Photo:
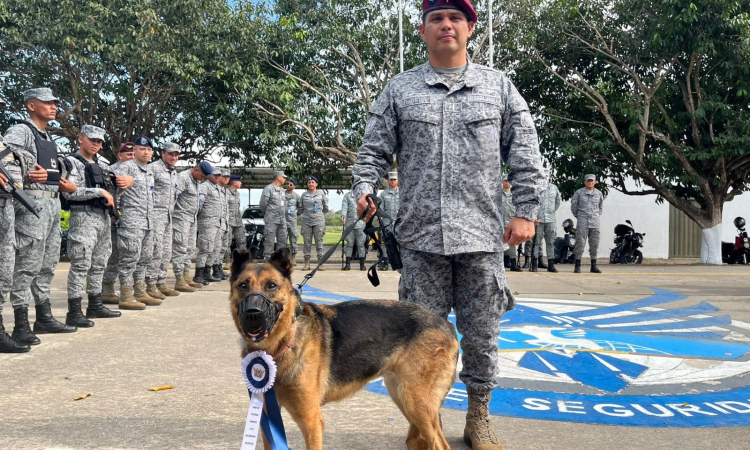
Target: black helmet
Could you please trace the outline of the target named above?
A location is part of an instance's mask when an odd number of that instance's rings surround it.
[[[566,219],[562,224],[563,227],[565,232],[570,232],[570,230],[573,226],[573,223],[571,219]]]
[[[741,217],[736,217],[734,220],[734,225],[735,225],[737,229],[744,229],[744,228],[746,224],[745,219]]]

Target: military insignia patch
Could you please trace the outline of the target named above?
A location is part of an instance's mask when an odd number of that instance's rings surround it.
[[[438,3],[439,0],[428,0],[430,6],[433,6]]]

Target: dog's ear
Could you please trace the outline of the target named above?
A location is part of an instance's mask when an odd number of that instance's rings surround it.
[[[292,265],[290,260],[291,256],[291,252],[286,246],[275,251],[271,256],[269,262],[271,264],[279,270],[285,277],[290,278],[293,270]]]
[[[232,258],[233,259],[230,276],[230,283],[234,282],[237,278],[242,272],[245,268],[247,264],[252,263],[252,255],[250,251],[246,250],[240,250],[242,251],[234,250]]]

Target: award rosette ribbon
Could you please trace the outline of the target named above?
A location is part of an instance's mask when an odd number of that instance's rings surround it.
[[[273,357],[262,351],[257,351],[249,354],[242,360],[242,373],[250,395],[250,403],[241,450],[255,450],[258,434],[261,429],[272,450],[289,450],[287,442],[280,409],[273,388],[277,369]]]

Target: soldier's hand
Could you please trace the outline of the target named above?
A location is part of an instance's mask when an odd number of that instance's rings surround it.
[[[29,171],[29,179],[34,183],[46,183],[48,174],[46,170],[41,166],[37,164],[35,166],[35,170]]]
[[[540,222],[540,218],[539,220],[538,218],[534,220],[534,225],[537,226],[538,226]]]
[[[114,200],[112,196],[108,191],[104,190],[102,192],[102,197],[106,200],[105,205],[110,207],[114,206]]]
[[[1,186],[4,190],[6,187],[6,181],[8,181],[4,175],[0,174],[0,188]]]
[[[76,191],[77,189],[77,185],[64,178],[61,178],[59,184],[58,190],[61,192],[66,193],[72,193]]]
[[[359,199],[357,203],[357,214],[358,218],[367,208],[369,204],[369,208],[370,207],[367,214],[364,219],[364,222],[369,222],[375,214],[377,210],[376,204],[364,194]]]
[[[342,223],[342,224],[346,224],[346,219],[345,217],[341,219]]]
[[[508,244],[511,246],[515,246],[521,243],[529,240],[534,236],[535,232],[533,222],[516,216],[508,225],[503,236],[503,242]]]
[[[125,189],[129,188],[133,184],[134,180],[132,177],[124,176],[117,176],[116,179],[116,184],[118,188]]]

